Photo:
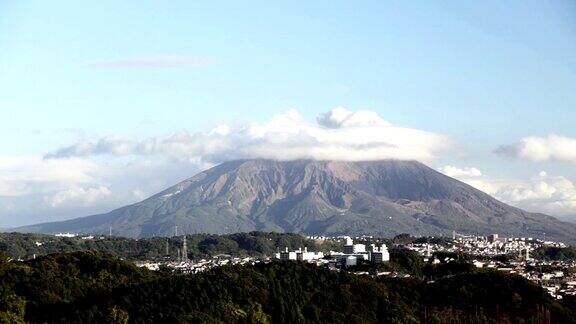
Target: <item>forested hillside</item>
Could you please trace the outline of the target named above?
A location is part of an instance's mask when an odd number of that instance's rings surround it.
[[[130,263],[100,252],[91,251],[51,255],[24,262],[8,262],[6,255],[0,259],[0,322],[43,322],[146,323],[159,322],[182,323],[196,322],[203,323],[322,323],[418,323],[537,323],[548,319],[555,323],[574,323],[576,304],[574,300],[554,301],[539,287],[520,277],[497,272],[486,272],[467,268],[430,282],[417,277],[400,279],[370,277],[332,271],[298,262],[275,262],[253,266],[231,266],[216,268],[202,274],[186,275],[166,271],[154,272],[137,268]]]
[[[182,236],[176,237],[158,237],[137,239],[118,237],[96,237],[92,239],[57,237],[52,235],[9,233],[0,233],[0,251],[4,252],[14,259],[26,259],[51,253],[70,252],[86,250],[95,250],[109,253],[128,260],[154,260],[177,259],[179,250],[182,246]],[[201,234],[187,235],[188,256],[192,259],[208,257],[223,253],[238,256],[271,256],[277,251],[277,247],[287,247],[294,249],[301,247],[306,247],[310,249],[327,251],[331,249],[340,249],[340,245],[334,242],[322,242],[307,239],[299,234],[251,232],[222,235]]]

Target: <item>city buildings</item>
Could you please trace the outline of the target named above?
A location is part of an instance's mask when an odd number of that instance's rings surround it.
[[[517,237],[503,237],[497,234],[486,236],[462,235],[454,233],[452,238],[436,238],[430,237],[425,240],[415,240],[422,243],[405,243],[395,245],[417,252],[425,262],[433,266],[454,262],[462,262],[458,255],[466,255],[466,260],[476,267],[518,275],[534,282],[542,287],[554,298],[560,299],[570,295],[576,295],[576,276],[571,269],[576,268],[576,260],[554,261],[541,259],[534,251],[543,247],[567,248],[562,242],[545,241],[533,238]],[[285,261],[289,260],[306,262],[337,271],[367,263],[378,264],[391,261],[390,255],[384,239],[368,237],[358,237],[357,240],[361,240],[367,244],[355,243],[351,237],[317,237],[322,242],[331,240],[342,245],[341,251],[331,251],[327,253],[311,251],[306,247],[291,251],[287,247],[275,254],[275,259]],[[178,271],[189,273],[201,272],[211,268],[231,264],[251,264],[272,262],[269,257],[246,257],[242,258],[230,255],[219,255],[208,259],[182,261],[181,256],[174,262],[164,263],[168,266]],[[355,274],[397,277],[407,277],[411,274],[392,271],[378,271],[369,273],[363,269],[356,269]],[[139,264],[153,270],[159,269],[160,262]],[[182,240],[182,250],[187,250]]]
[[[497,235],[499,234],[491,234],[490,236],[489,234],[487,238],[488,242],[493,243],[497,241],[498,241],[499,236]]]
[[[295,251],[289,251],[287,246],[284,251],[277,253],[276,258],[284,261],[289,260],[309,261],[316,260],[324,258],[324,252],[309,252],[307,247],[301,248]]]
[[[333,259],[346,266],[351,266],[356,265],[360,262],[367,261],[374,263],[380,263],[390,261],[390,256],[386,245],[376,246],[375,244],[371,244],[369,252],[364,244],[354,244],[354,243],[351,237],[345,237],[345,244],[343,247],[342,252],[337,252],[331,251],[329,255]]]
[[[390,255],[388,250],[385,244],[383,244],[379,247],[375,246],[377,245],[371,244],[372,249],[369,253],[369,260],[374,263],[379,263],[386,262],[390,261]]]
[[[314,262],[326,258],[328,263],[332,262],[344,266],[353,266],[358,264],[363,261],[378,263],[386,262],[390,260],[390,256],[386,245],[377,246],[373,244],[368,252],[365,244],[354,244],[353,240],[349,237],[345,237],[345,243],[341,252],[332,251],[326,256],[321,252],[311,252],[305,247],[304,249],[300,248],[295,251],[289,251],[287,247],[283,251],[276,253],[276,258],[283,261],[294,260]]]

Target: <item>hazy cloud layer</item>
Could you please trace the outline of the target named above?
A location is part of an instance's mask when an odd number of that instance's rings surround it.
[[[446,166],[439,169],[441,172],[460,180],[495,197],[500,200],[507,203],[529,211],[540,212],[553,215],[567,216],[576,214],[576,184],[563,176],[552,176],[543,171],[537,175],[527,179],[501,179],[493,178],[483,175],[477,168],[459,168],[451,166]],[[470,172],[470,170],[478,170],[478,172]]]
[[[133,158],[119,157],[105,160],[94,158],[44,159],[40,156],[21,156],[17,157],[0,157],[0,226],[11,226],[90,215],[96,213],[109,211],[114,208],[139,201],[206,168],[208,166],[192,161],[182,162],[164,158],[155,158],[139,157]]]
[[[87,207],[106,199],[110,197],[112,193],[108,187],[102,185],[94,187],[85,187],[87,188],[76,186],[59,191],[52,195],[44,199],[52,208],[71,206],[75,207],[80,206]]]
[[[529,160],[538,162],[551,161],[559,161],[576,163],[576,138],[574,138],[552,134],[545,137],[532,136],[523,138],[518,142],[513,144],[500,146],[500,147],[496,149],[496,153],[509,157]]]
[[[103,168],[98,162],[85,159],[75,158],[56,160],[46,160],[39,156],[0,156],[0,225],[3,226],[50,219],[51,216],[59,216],[69,209],[88,207],[108,206],[115,199],[102,183],[105,182]]]
[[[167,55],[163,56],[156,56],[142,57],[92,62],[87,64],[87,66],[97,68],[163,68],[183,66],[206,66],[214,63],[214,60],[208,57],[202,56]]]
[[[91,161],[77,158],[73,158],[64,160],[44,160],[40,157],[32,156],[0,156],[0,196],[21,196],[40,191],[49,191],[55,188],[64,187],[88,183],[94,181],[93,172],[99,167],[96,163]]]
[[[218,163],[226,160],[250,158],[270,158],[284,160],[307,158],[325,160],[347,160],[352,161],[386,159],[413,159],[423,161],[433,160],[438,153],[450,147],[450,141],[446,136],[420,130],[391,125],[375,113],[370,111],[349,111],[343,108],[337,108],[318,117],[316,123],[311,123],[303,119],[297,111],[293,110],[275,116],[266,123],[253,123],[237,126],[222,125],[208,132],[191,134],[185,131],[163,137],[155,137],[139,141],[116,137],[107,137],[91,142],[80,142],[45,155],[47,159],[104,155],[120,156],[133,155],[161,155],[183,160],[191,159],[211,163]]]

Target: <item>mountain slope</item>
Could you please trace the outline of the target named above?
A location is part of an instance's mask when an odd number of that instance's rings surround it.
[[[48,223],[20,228],[19,230],[49,233],[67,231],[86,233],[107,233],[111,225],[115,234],[133,236],[170,235],[177,224],[183,233],[225,233],[256,230],[301,232],[312,234],[362,234],[393,235],[404,232],[419,235],[449,233],[453,230],[463,233],[487,234],[493,232],[511,235],[544,236],[571,242],[576,236],[576,224],[562,222],[550,216],[529,213],[505,204],[472,187],[442,174],[418,162],[389,160],[366,162],[345,162],[300,160],[283,162],[268,160],[244,160],[224,163],[198,174],[139,203],[117,209],[109,213],[53,223]]]

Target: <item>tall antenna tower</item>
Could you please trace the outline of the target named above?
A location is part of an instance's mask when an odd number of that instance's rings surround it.
[[[183,235],[182,252],[182,260],[183,262],[187,262],[188,260],[187,246],[187,242],[186,235]]]
[[[110,226],[109,229],[109,235],[111,238],[112,234],[112,226]]]

